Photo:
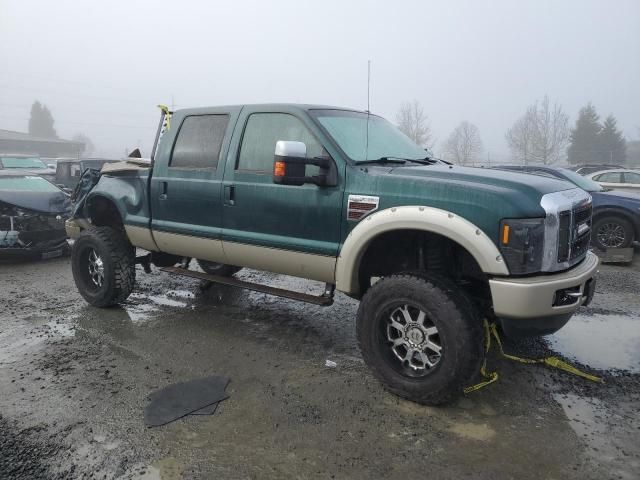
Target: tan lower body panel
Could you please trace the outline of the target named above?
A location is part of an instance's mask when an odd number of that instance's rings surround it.
[[[224,242],[224,250],[230,264],[283,274],[330,283],[334,283],[336,257],[310,254],[287,250],[228,242]]]
[[[158,231],[154,231],[153,235],[159,251],[194,258],[288,275],[330,283],[334,283],[336,257],[318,255],[253,245],[228,242],[217,240]]]
[[[165,232],[159,231],[153,231],[153,237],[158,247],[159,251],[181,256],[222,263],[228,263],[222,248],[222,241],[218,240]]]
[[[142,248],[146,250],[153,251],[158,251],[158,247],[155,242],[150,229],[142,227],[137,226],[125,225],[125,230],[131,244],[137,247]]]

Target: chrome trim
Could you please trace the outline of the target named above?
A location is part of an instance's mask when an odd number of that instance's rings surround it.
[[[585,191],[579,188],[575,188],[568,190],[546,194],[541,199],[540,204],[546,213],[545,226],[544,253],[541,270],[544,272],[551,272],[565,270],[578,263],[586,256],[586,253],[572,260],[563,262],[558,262],[559,213],[569,210],[571,217],[570,225],[573,226],[573,209],[590,204],[592,201],[591,196]]]

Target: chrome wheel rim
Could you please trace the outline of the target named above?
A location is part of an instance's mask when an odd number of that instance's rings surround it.
[[[598,241],[607,248],[616,248],[623,245],[626,237],[624,227],[617,223],[609,222],[604,224],[603,224],[598,228],[597,235]]]
[[[102,258],[100,257],[94,249],[91,249],[88,256],[88,267],[89,277],[95,286],[100,287],[104,284],[104,266]]]
[[[413,377],[426,375],[440,363],[443,352],[443,348],[438,329],[428,317],[426,313],[419,308],[409,304],[405,304],[392,309],[386,317],[385,334],[387,344],[392,354],[391,359],[395,361],[401,372]]]

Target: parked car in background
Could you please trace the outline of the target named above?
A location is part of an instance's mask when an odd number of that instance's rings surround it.
[[[621,165],[603,164],[590,164],[592,165],[587,165],[571,167],[568,169],[577,172],[582,175],[587,175],[589,174],[606,170],[625,168]]]
[[[609,248],[622,248],[630,246],[634,240],[640,240],[640,195],[634,192],[610,190],[588,178],[584,177],[573,171],[563,168],[548,166],[529,166],[507,166],[493,167],[498,169],[529,173],[547,176],[568,180],[591,194],[593,202],[592,244],[602,250]]]
[[[42,176],[48,180],[54,181],[56,171],[44,162],[37,156],[32,155],[12,154],[0,154],[0,171],[5,170],[10,170],[17,171],[23,174]]]
[[[71,210],[71,201],[68,195],[48,181],[40,177],[7,169],[0,171],[0,259],[17,258],[51,258],[65,255],[70,251],[64,226],[65,220],[69,217]]]
[[[117,162],[117,160],[98,158],[88,158],[86,159],[60,159],[57,161],[55,182],[59,187],[73,190],[77,184],[83,172],[88,168],[100,170],[105,163],[110,163]]]
[[[640,172],[627,169],[613,169],[585,175],[589,178],[604,187],[615,189],[619,189],[632,190],[640,192]]]

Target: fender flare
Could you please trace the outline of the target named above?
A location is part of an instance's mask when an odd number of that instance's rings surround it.
[[[477,262],[484,273],[496,275],[509,275],[508,269],[499,250],[492,240],[479,228],[464,218],[441,209],[419,206],[409,206],[393,207],[373,213],[362,220],[348,235],[341,249],[336,266],[336,289],[350,295],[358,294],[360,288],[359,284],[358,273],[363,254],[373,239],[383,233],[395,230],[419,230],[440,234],[459,244],[468,251]]]

